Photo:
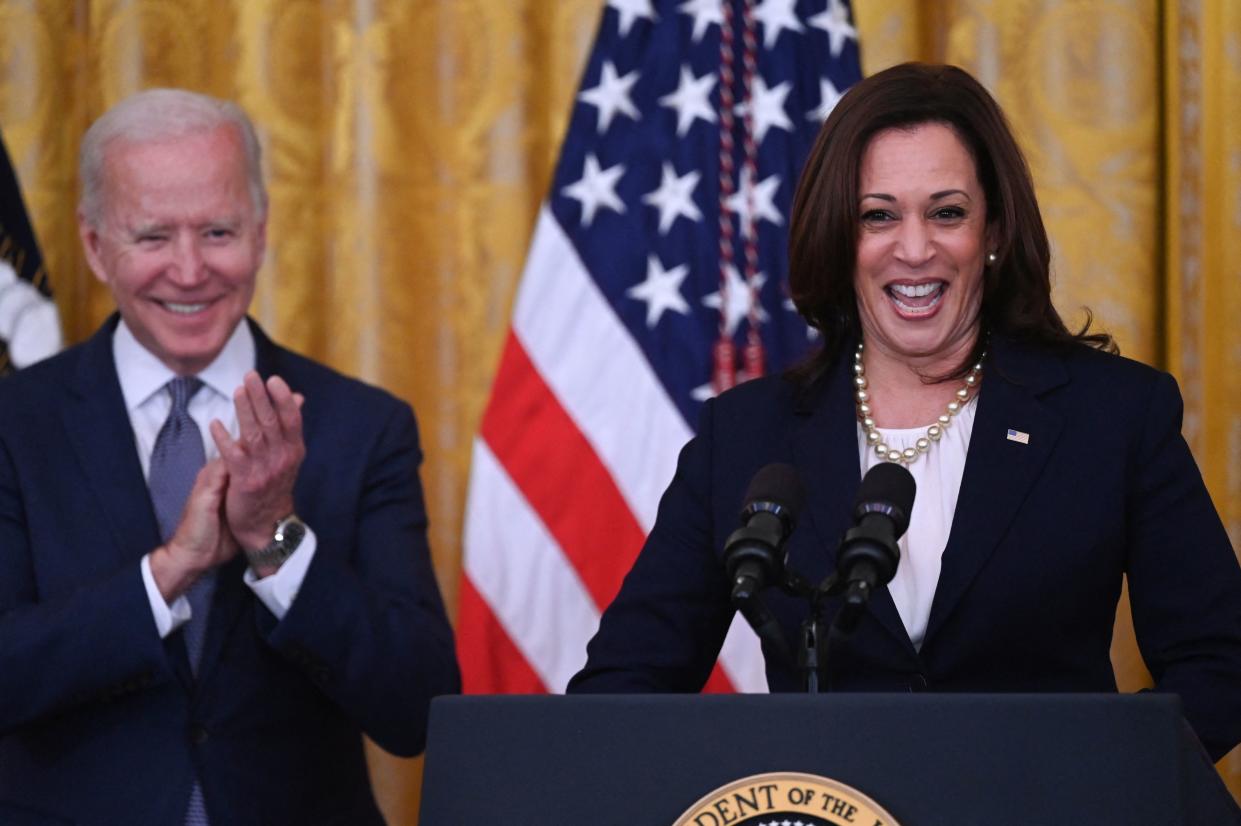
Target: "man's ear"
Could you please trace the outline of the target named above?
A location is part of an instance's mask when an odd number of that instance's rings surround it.
[[[77,216],[79,235],[87,263],[98,280],[105,284],[109,284],[109,278],[103,263],[100,250],[101,244],[100,234],[95,224],[86,217],[80,209]]]

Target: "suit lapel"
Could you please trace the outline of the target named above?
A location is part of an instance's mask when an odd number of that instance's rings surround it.
[[[248,323],[254,339],[255,345],[256,370],[265,380],[273,375],[278,374],[280,363],[280,348],[268,338],[258,324],[247,318],[244,323]]]
[[[956,509],[931,610],[925,640],[931,640],[944,623],[996,549],[1049,456],[1059,436],[1063,423],[1062,415],[1039,400],[1041,394],[1068,381],[1066,372],[1058,357],[1039,354],[996,336],[992,344],[992,354],[981,390]],[[1010,429],[1017,432],[1009,439]]]
[[[161,544],[160,534],[121,390],[112,351],[112,337],[119,318],[114,315],[85,343],[77,368],[66,389],[69,398],[61,413],[68,443],[76,455],[87,486],[101,504],[116,564],[137,563],[141,557]],[[163,641],[174,671],[186,686],[192,679],[182,635],[174,633]]]
[[[127,415],[111,351],[111,337],[116,325],[115,316],[84,345],[78,367],[68,386],[69,402],[62,410],[63,423],[69,444],[77,456],[88,486],[100,502],[119,563],[130,560],[136,561],[160,544],[159,530],[138,456],[132,428]]]
[[[836,567],[836,553],[842,537],[853,524],[852,510],[861,479],[855,405],[853,394],[851,359],[843,354],[822,378],[804,391],[796,409],[801,421],[796,425],[791,440],[794,463],[806,489],[805,510],[818,540],[811,545],[815,557],[800,563],[798,572],[817,582]],[[872,595],[869,610],[878,623],[913,653],[913,647],[888,590],[885,586]],[[841,353],[853,352],[850,347]]]

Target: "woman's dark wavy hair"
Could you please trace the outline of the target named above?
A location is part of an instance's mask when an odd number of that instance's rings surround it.
[[[792,209],[789,247],[791,296],[800,314],[823,335],[823,349],[794,373],[805,380],[820,374],[861,331],[853,285],[860,217],[859,179],[863,156],[874,135],[884,130],[939,122],[952,128],[972,154],[985,199],[997,261],[985,268],[981,314],[982,329],[1058,348],[1080,341],[1102,349],[1117,350],[1111,336],[1103,332],[1089,333],[1090,315],[1080,332],[1069,332],[1051,302],[1049,244],[1027,163],[998,104],[978,81],[957,66],[905,63],[882,71],[856,84],[842,97],[820,130],[800,178]],[[982,356],[986,336],[980,336],[972,354],[944,379],[962,376]]]

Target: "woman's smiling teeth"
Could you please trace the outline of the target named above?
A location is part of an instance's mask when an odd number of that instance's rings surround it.
[[[917,284],[903,284],[899,283],[888,285],[885,289],[893,301],[902,312],[916,314],[926,313],[933,309],[941,300],[945,291],[946,283],[941,281],[936,281]]]

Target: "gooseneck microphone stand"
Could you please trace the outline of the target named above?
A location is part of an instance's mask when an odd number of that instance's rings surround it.
[[[866,566],[867,560],[856,561],[850,567],[847,540],[838,556],[842,566],[816,586],[783,563],[778,585],[785,593],[807,600],[808,612],[801,625],[799,643],[796,647],[796,659],[777,620],[766,606],[758,588],[736,588],[733,593],[733,602],[762,641],[786,664],[795,666],[802,675],[805,693],[815,694],[831,690],[828,667],[828,660],[833,642],[848,637],[856,627],[873,589],[872,580],[867,569],[860,579],[856,572],[858,565]],[[844,600],[829,626],[825,621],[825,610],[828,599],[842,595]],[[894,546],[890,553],[897,555]]]
[[[861,611],[865,606],[864,600],[856,606],[857,610],[848,611],[849,602],[838,611],[830,625],[825,622],[824,617],[827,600],[845,591],[847,586],[835,572],[815,587],[797,573],[787,569],[782,587],[788,594],[806,599],[808,612],[801,625],[796,666],[803,679],[805,693],[815,694],[831,690],[828,666],[832,642],[849,636],[855,627]]]
[[[898,539],[907,530],[917,485],[907,469],[897,464],[884,462],[871,468],[862,479],[854,509],[854,524],[845,534],[836,553],[836,571],[815,586],[789,567],[784,546],[793,529],[804,494],[792,465],[768,464],[757,473],[749,486],[741,516],[742,525],[725,542],[724,557],[726,571],[732,583],[731,601],[771,651],[790,666],[794,657],[778,622],[762,600],[761,590],[775,584],[792,596],[807,600],[809,610],[802,624],[795,667],[802,674],[806,693],[816,694],[831,689],[827,667],[832,642],[853,633],[874,590],[892,580],[899,561]],[[827,600],[843,595],[843,600],[829,627],[823,628]]]

